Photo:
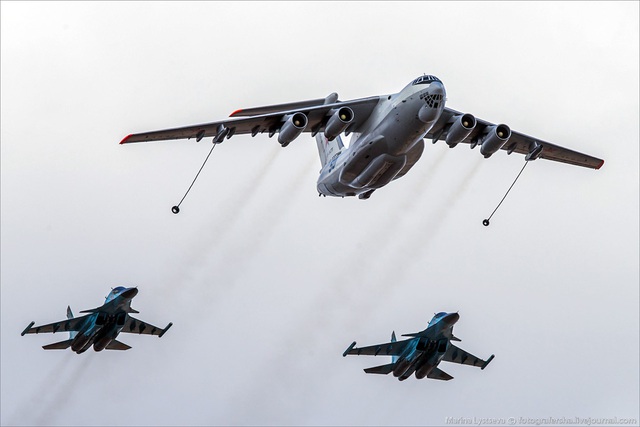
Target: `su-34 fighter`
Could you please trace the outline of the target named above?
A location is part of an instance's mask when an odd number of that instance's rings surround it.
[[[527,161],[541,158],[596,169],[603,165],[603,160],[549,143],[511,130],[506,124],[495,124],[445,107],[446,95],[444,84],[436,76],[424,75],[415,79],[396,94],[371,97],[347,101],[339,101],[336,92],[319,99],[238,110],[227,119],[210,123],[127,135],[120,144],[140,142],[194,138],[197,142],[206,137],[213,137],[213,143],[218,144],[234,135],[268,133],[270,138],[277,133],[278,142],[285,147],[305,131],[316,138],[322,168],[317,183],[318,195],[339,197],[356,196],[366,200],[377,189],[406,174],[420,158],[425,147],[424,138],[430,138],[434,143],[442,139],[452,148],[461,143],[470,144],[472,149],[479,145],[480,153],[487,159],[499,150],[524,154]],[[353,135],[346,149],[341,138],[341,133]]]
[[[57,322],[45,325],[32,327],[35,322],[31,322],[20,335],[44,333],[69,332],[69,339],[59,342],[43,346],[45,350],[70,348],[80,355],[92,346],[97,353],[103,349],[112,350],[127,350],[131,347],[115,339],[120,332],[155,335],[162,337],[172,325],[171,322],[163,329],[141,321],[132,317],[128,313],[140,313],[131,307],[131,300],[139,293],[137,288],[116,287],[107,295],[105,304],[93,309],[81,311],[81,313],[91,313],[80,317],[74,317],[69,306],[67,310],[67,320]]]
[[[428,378],[448,381],[454,378],[438,368],[439,362],[444,361],[479,367],[483,370],[493,359],[493,354],[485,361],[453,345],[450,341],[461,341],[453,335],[453,327],[459,318],[459,313],[452,313],[440,312],[435,315],[429,323],[427,328],[421,332],[402,335],[412,338],[400,341],[396,340],[395,332],[392,332],[391,342],[359,348],[355,347],[355,340],[342,355],[356,355],[391,356],[393,361],[389,364],[364,369],[365,373],[380,374],[387,374],[391,373],[401,381],[405,380],[415,373],[416,379]]]

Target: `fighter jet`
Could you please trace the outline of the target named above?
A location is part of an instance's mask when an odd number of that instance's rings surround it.
[[[94,350],[98,352],[104,349],[111,350],[127,350],[131,347],[115,339],[120,332],[155,335],[162,337],[172,325],[171,322],[163,329],[141,321],[129,315],[129,313],[140,313],[131,307],[131,300],[138,294],[138,289],[133,287],[127,288],[120,286],[112,289],[105,299],[105,304],[93,309],[81,311],[81,313],[91,313],[80,317],[74,317],[70,307],[67,308],[67,320],[57,322],[45,325],[33,327],[35,322],[30,323],[21,334],[54,333],[64,331],[69,332],[69,339],[55,343],[43,346],[44,350],[61,349],[70,348],[78,354],[83,353],[93,345]]]
[[[453,335],[453,326],[459,319],[459,313],[451,313],[441,312],[436,314],[429,323],[427,328],[421,332],[402,335],[412,338],[400,341],[396,341],[395,330],[392,334],[391,341],[392,342],[359,348],[355,347],[355,340],[343,354],[343,358],[349,355],[384,355],[392,357],[392,363],[364,369],[365,373],[378,374],[387,374],[391,373],[401,381],[405,380],[415,373],[416,379],[429,378],[447,381],[454,378],[438,368],[439,362],[444,361],[479,367],[483,370],[493,359],[493,354],[485,361],[453,345],[450,341],[461,341]]]
[[[336,92],[325,98],[237,110],[227,119],[209,123],[127,135],[120,143],[126,143],[194,138],[197,142],[209,136],[216,145],[235,135],[248,134],[254,136],[265,132],[271,137],[278,133],[278,142],[285,147],[306,131],[316,138],[321,165],[317,186],[318,195],[340,197],[357,196],[361,199],[368,199],[374,191],[405,175],[421,157],[425,146],[424,139],[429,138],[435,143],[441,140],[452,148],[462,143],[478,148],[485,159],[502,150],[509,154],[516,152],[525,155],[525,160],[530,161],[540,158],[596,169],[601,167],[605,161],[511,130],[507,124],[497,124],[445,107],[446,93],[444,85],[440,79],[432,75],[423,75],[413,80],[398,93],[339,102]],[[341,138],[341,133],[353,135],[346,149]]]

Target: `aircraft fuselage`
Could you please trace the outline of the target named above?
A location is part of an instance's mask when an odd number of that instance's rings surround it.
[[[453,380],[452,376],[438,368],[441,361],[477,366],[482,370],[493,360],[494,354],[485,361],[455,346],[451,341],[461,341],[453,335],[453,327],[460,317],[458,313],[439,312],[434,315],[425,330],[416,333],[404,334],[402,336],[411,338],[398,341],[394,331],[389,342],[361,347],[356,347],[355,340],[343,353],[343,357],[350,355],[366,355],[375,356],[382,355],[391,356],[391,363],[364,369],[365,373],[386,375],[390,374],[402,381],[415,374],[416,379],[428,378],[446,381]]]
[[[94,350],[98,352],[107,347],[111,341],[115,339],[123,328],[126,317],[126,311],[120,310],[110,314],[104,312],[94,313],[88,317],[84,326],[74,338],[71,347],[72,351],[81,354],[93,345]]]
[[[395,362],[393,369],[393,375],[401,381],[405,380],[415,373],[416,378],[421,379],[427,376],[442,360],[450,344],[451,328],[457,321],[460,316],[456,313],[443,314],[445,315],[437,320],[421,333],[408,345],[404,351]]]
[[[401,381],[406,379],[415,373],[418,379],[424,378],[435,367],[440,363],[449,345],[449,339],[442,337],[436,340],[426,338],[416,338],[414,344],[408,347],[404,354],[399,357],[395,364],[393,371],[393,375]]]
[[[71,346],[72,351],[81,354],[93,345],[94,350],[98,352],[106,348],[118,335],[124,326],[128,311],[130,311],[131,300],[139,291],[135,288],[130,288],[117,295],[114,291],[107,296],[105,305],[95,310],[91,315],[87,317],[83,326],[73,339]]]
[[[318,192],[323,195],[340,197],[360,195],[364,195],[387,184],[393,180],[405,174],[421,156],[424,145],[423,139],[441,115],[445,105],[445,90],[443,84],[435,78],[429,84],[410,84],[397,94],[381,97],[377,106],[359,134],[353,134],[350,146],[336,154],[321,170],[317,185]]]
[[[69,333],[69,339],[42,346],[46,350],[62,350],[71,348],[73,352],[80,354],[86,351],[92,346],[96,352],[104,350],[127,350],[132,348],[126,344],[115,340],[121,332],[155,335],[161,338],[172,325],[172,322],[162,329],[132,317],[128,313],[139,313],[131,307],[131,301],[138,293],[137,287],[126,288],[121,286],[112,289],[105,299],[105,303],[101,307],[80,311],[88,314],[75,318],[70,307],[67,307],[67,319],[43,325],[34,326],[35,322],[31,322],[20,335],[44,333],[53,333],[65,331]]]

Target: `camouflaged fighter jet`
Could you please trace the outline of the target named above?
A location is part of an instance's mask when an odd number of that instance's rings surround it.
[[[459,315],[455,313],[440,312],[435,315],[429,323],[427,328],[421,332],[402,335],[413,338],[400,341],[396,340],[395,332],[392,332],[391,341],[392,342],[359,348],[355,347],[355,340],[343,354],[343,358],[349,355],[384,355],[392,357],[392,363],[365,369],[365,373],[380,374],[387,374],[391,373],[401,381],[406,379],[415,373],[416,379],[429,378],[447,381],[454,378],[437,367],[441,361],[445,361],[479,367],[483,370],[493,359],[493,354],[485,361],[453,345],[450,341],[460,341],[452,333],[453,325],[459,320]]]
[[[108,294],[104,305],[93,309],[81,311],[81,313],[91,313],[80,317],[74,317],[69,306],[67,310],[67,320],[57,322],[45,325],[33,327],[35,322],[31,322],[20,335],[44,333],[69,332],[71,338],[67,340],[43,346],[45,350],[70,348],[80,355],[93,345],[94,350],[98,352],[104,349],[111,350],[127,350],[131,347],[115,339],[120,332],[155,335],[162,337],[172,325],[172,322],[162,329],[136,319],[129,315],[129,313],[140,313],[131,307],[131,300],[139,293],[137,288],[116,287]]]
[[[254,136],[265,132],[271,137],[278,133],[278,141],[284,148],[305,131],[316,137],[322,169],[317,182],[318,195],[339,197],[356,196],[366,200],[377,189],[406,174],[420,158],[425,147],[424,138],[430,138],[434,144],[441,139],[452,148],[462,143],[480,147],[480,153],[487,159],[501,149],[508,154],[515,153],[523,154],[528,162],[540,158],[596,169],[603,165],[603,160],[584,154],[512,130],[505,124],[497,124],[445,107],[446,95],[445,88],[440,79],[431,75],[423,75],[412,81],[398,93],[344,101],[339,101],[336,92],[319,99],[237,110],[227,119],[209,123],[127,135],[120,143],[125,144],[139,142],[195,138],[197,142],[211,136],[215,145],[235,135],[248,134]],[[353,134],[349,145],[346,149],[341,138],[343,132],[346,136]]]

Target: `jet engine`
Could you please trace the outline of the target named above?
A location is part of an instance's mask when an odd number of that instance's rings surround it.
[[[504,146],[508,141],[511,135],[511,130],[507,125],[502,124],[496,125],[490,127],[488,132],[481,144],[480,151],[485,158],[489,158],[494,153]]]
[[[342,107],[334,112],[325,127],[324,133],[327,139],[330,141],[334,139],[343,132],[352,121],[354,117],[353,111],[348,107]]]
[[[404,358],[401,358],[396,362],[392,372],[395,377],[399,377],[405,373],[409,368],[411,363],[410,361]]]
[[[90,336],[82,334],[79,334],[74,340],[72,343],[71,347],[72,351],[73,351],[79,354],[83,351],[83,349],[89,341]]]
[[[425,377],[433,370],[434,366],[428,363],[426,363],[422,366],[417,370],[416,369],[415,375],[417,379],[422,379]]]
[[[110,337],[104,337],[95,341],[95,342],[93,346],[95,351],[99,352],[105,349],[109,344],[112,340],[112,338]]]
[[[476,125],[476,120],[474,116],[469,113],[458,116],[452,125],[447,133],[446,142],[451,148],[455,147],[459,143],[461,142],[472,132]]]
[[[308,120],[305,114],[301,113],[294,113],[296,114],[289,115],[279,131],[278,140],[282,147],[285,147],[302,133],[308,124]]]

